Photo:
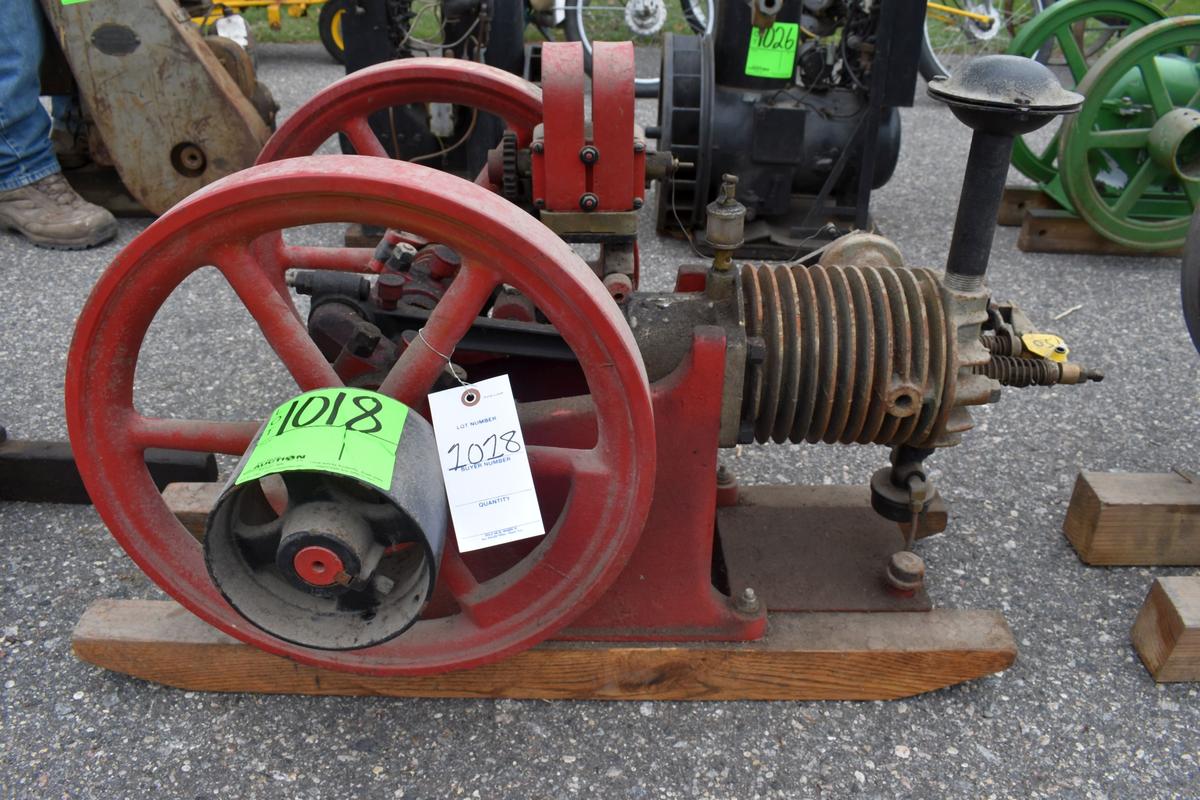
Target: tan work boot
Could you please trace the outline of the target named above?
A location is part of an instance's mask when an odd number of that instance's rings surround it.
[[[55,173],[29,185],[0,193],[0,226],[19,232],[36,245],[47,248],[71,250],[84,249],[101,244],[113,238],[117,232],[117,221],[109,211],[82,199],[70,185],[61,173]]]

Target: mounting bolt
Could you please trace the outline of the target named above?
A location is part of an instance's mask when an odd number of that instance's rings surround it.
[[[899,593],[909,595],[920,589],[924,585],[925,567],[923,560],[913,552],[906,550],[894,553],[890,558],[887,567],[886,578],[889,585]]]
[[[584,145],[579,152],[579,157],[582,162],[589,165],[597,162],[599,157],[598,149],[592,145]]]
[[[586,212],[594,211],[599,206],[599,200],[596,194],[588,192],[580,196],[579,203],[580,208]]]
[[[746,587],[741,594],[735,599],[734,604],[737,611],[744,614],[757,614],[761,608],[761,603],[754,589],[750,587]]]
[[[639,154],[646,151],[646,146],[645,142],[641,141],[635,141],[634,146],[634,150],[635,154]]]
[[[643,198],[635,197],[632,202],[633,209],[637,210],[642,208],[644,204]]]
[[[541,141],[534,141],[531,146],[532,151],[537,154],[542,154],[544,150],[544,143]]]
[[[718,507],[725,507],[737,505],[739,492],[739,484],[737,479],[724,465],[720,465],[717,470],[716,481],[716,501]]]
[[[546,206],[546,201],[542,198],[536,198],[534,201],[534,206],[539,209],[544,209]]]

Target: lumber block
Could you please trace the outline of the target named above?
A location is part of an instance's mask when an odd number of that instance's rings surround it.
[[[1157,682],[1200,681],[1200,576],[1158,578],[1154,581],[1131,632],[1132,641],[1145,666]]]
[[[1013,227],[1022,225],[1027,210],[1033,208],[1057,208],[1057,203],[1036,186],[1012,186],[1005,187],[997,220],[999,226]]]
[[[1025,252],[1104,255],[1178,257],[1182,255],[1182,249],[1151,252],[1119,244],[1108,239],[1096,231],[1084,220],[1065,210],[1054,208],[1026,208],[1018,239],[1018,248]]]
[[[376,676],[342,673],[298,663],[244,644],[212,628],[172,601],[103,599],[92,603],[75,628],[72,647],[81,660],[124,674],[188,690],[285,694],[492,698],[640,700],[878,700],[908,697],[1004,670],[1016,660],[1016,645],[1000,612],[956,610],[885,613],[771,613],[767,636],[756,642],[637,643],[550,641],[498,662],[467,670],[424,676]]]
[[[1150,473],[1146,474],[1085,472],[1078,476],[1063,526],[1064,532],[1083,562],[1093,565],[1200,565],[1200,485],[1179,473]]]

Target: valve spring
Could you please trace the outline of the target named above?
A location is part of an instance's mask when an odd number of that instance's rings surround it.
[[[989,334],[981,336],[981,341],[985,348],[991,353],[995,355],[1008,356],[1014,356],[1019,354],[1019,349],[1016,343],[1017,340],[1009,336],[998,336],[994,334]]]
[[[937,281],[930,270],[874,267],[744,265],[741,270],[747,333],[765,342],[765,358],[747,365],[742,418],[753,424],[756,441],[795,442],[918,444],[931,440],[945,422],[945,389],[956,373],[957,363]]]
[[[1039,358],[1024,358],[992,354],[989,363],[973,367],[973,371],[996,380],[1003,385],[1016,388],[1054,385],[1060,382],[1062,375],[1061,367],[1057,363]]]

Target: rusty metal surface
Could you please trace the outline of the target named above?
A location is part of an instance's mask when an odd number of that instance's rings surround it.
[[[899,269],[883,266],[786,266],[744,265],[741,271],[747,336],[763,342],[766,359],[748,373],[742,418],[753,423],[756,441],[897,444],[922,442],[937,434],[944,416],[946,400],[951,397],[947,334],[937,276],[924,269]]]
[[[904,539],[898,527],[875,514],[861,486],[753,486],[740,488],[738,505],[717,510],[717,525],[731,596],[738,597],[749,586],[770,611],[925,611],[932,605],[923,588],[906,597],[890,590],[885,582],[888,559],[903,547]]]
[[[107,151],[129,192],[148,210],[159,214],[202,186],[251,165],[271,131],[174,0],[123,0],[119,3],[81,3],[64,5],[54,0],[41,2],[77,81],[84,110],[90,115]]]

